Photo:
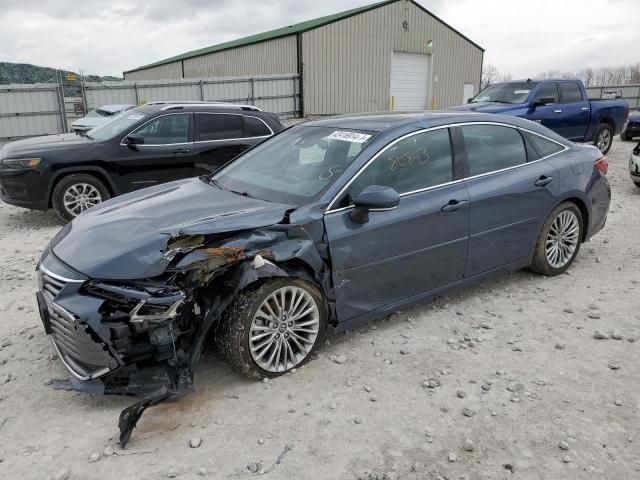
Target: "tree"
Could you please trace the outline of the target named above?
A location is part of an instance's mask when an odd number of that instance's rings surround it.
[[[488,64],[483,67],[482,71],[481,78],[480,90],[483,90],[490,85],[498,80],[499,72],[495,66],[491,64]]]

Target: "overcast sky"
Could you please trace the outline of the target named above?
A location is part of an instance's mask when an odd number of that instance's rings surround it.
[[[371,3],[365,0],[183,0],[179,2],[168,0],[128,1],[110,0],[0,0],[0,61],[28,63],[90,73],[121,75],[123,71],[191,50]],[[514,77],[527,77],[552,69],[570,70],[585,67],[616,66],[640,61],[640,0],[419,0],[419,3],[486,49],[485,62],[495,65],[501,73],[511,73]]]

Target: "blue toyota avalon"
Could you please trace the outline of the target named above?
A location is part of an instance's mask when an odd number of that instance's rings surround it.
[[[96,393],[142,395],[146,398],[120,415],[121,440],[125,444],[137,419],[148,405],[191,391],[194,369],[205,341],[213,341],[233,367],[252,378],[276,377],[307,361],[327,335],[342,332],[401,308],[501,272],[526,268],[549,277],[566,271],[577,256],[581,245],[605,226],[611,195],[606,177],[608,162],[596,147],[576,145],[536,123],[514,117],[491,114],[446,112],[410,114],[375,114],[329,118],[292,127],[255,146],[213,174],[159,185],[115,198],[90,209],[73,220],[51,242],[38,264],[40,287],[37,296],[43,324],[76,389]]]

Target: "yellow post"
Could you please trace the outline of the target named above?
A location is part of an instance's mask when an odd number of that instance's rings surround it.
[[[391,111],[395,111],[395,96],[392,96],[391,99]]]

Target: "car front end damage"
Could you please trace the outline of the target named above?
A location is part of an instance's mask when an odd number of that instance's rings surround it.
[[[162,265],[164,272],[151,278],[119,280],[91,278],[63,262],[55,253],[57,244],[68,232],[62,231],[51,243],[38,264],[39,288],[37,298],[46,333],[50,335],[55,350],[70,375],[70,387],[87,393],[143,396],[141,401],[122,411],[119,422],[121,447],[125,447],[138,420],[146,408],[163,401],[191,393],[195,368],[207,335],[236,294],[250,284],[266,277],[296,276],[313,282],[327,291],[329,279],[325,260],[321,258],[319,244],[322,240],[309,233],[315,229],[284,223],[249,231],[213,235],[180,233],[166,237],[166,245],[151,261]]]

